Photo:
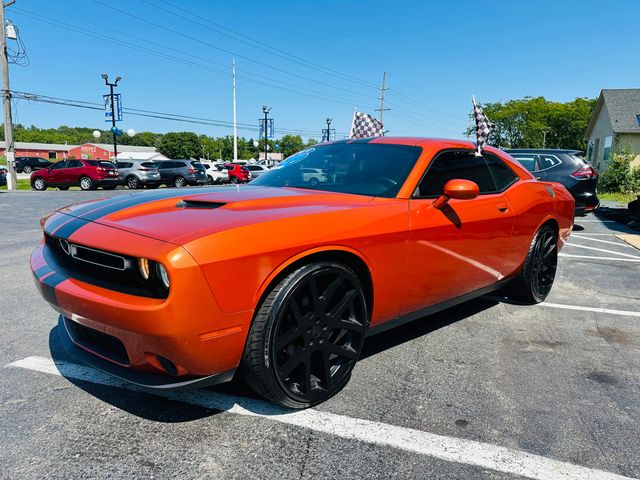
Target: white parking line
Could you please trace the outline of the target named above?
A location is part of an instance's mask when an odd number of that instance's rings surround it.
[[[608,253],[625,257],[634,258],[640,260],[640,256],[623,253],[611,250],[594,247],[583,245],[581,245],[570,243],[565,244],[568,246],[596,251],[606,253]]]
[[[576,306],[572,305],[559,304],[547,302],[540,303],[535,306],[554,308],[570,310],[603,313],[615,315],[625,316],[640,317],[640,311],[631,311],[611,309],[595,307]]]
[[[633,262],[640,262],[640,257],[636,257],[639,259],[626,258],[614,257],[600,257],[594,256],[578,255],[561,252],[557,255],[560,257],[579,258],[585,259],[602,260],[608,261],[610,260],[614,261]]]
[[[152,393],[172,400],[240,415],[254,416],[353,440],[390,447],[452,462],[472,465],[533,479],[546,480],[622,480],[630,478],[616,474],[563,462],[517,450],[481,442],[439,435],[417,430],[362,419],[358,419],[311,409],[291,412],[259,400],[226,395],[205,390],[196,390],[183,392],[164,391]],[[138,391],[149,391],[121,381],[89,367],[66,362],[54,363],[51,359],[42,357],[28,357],[6,365],[13,368],[21,368],[98,384],[118,387]]]
[[[622,242],[617,242],[587,237],[589,236],[572,234],[571,237],[573,239],[581,239],[588,240],[596,242],[609,244],[613,245],[626,247],[630,248],[634,248],[634,247],[626,243]]]

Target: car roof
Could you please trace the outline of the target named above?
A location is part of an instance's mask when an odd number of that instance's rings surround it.
[[[354,139],[346,139],[329,142],[325,142],[317,145],[337,144],[342,143],[347,143],[388,144],[393,144],[413,146],[422,146],[433,145],[446,148],[467,148],[476,149],[476,143],[466,140],[456,139],[421,137],[382,136],[384,137],[374,137]]]
[[[548,154],[559,153],[574,154],[578,153],[582,154],[584,152],[580,150],[570,149],[537,149],[533,148],[529,149],[519,148],[510,148],[508,149],[504,149],[505,152],[510,153],[550,153]]]

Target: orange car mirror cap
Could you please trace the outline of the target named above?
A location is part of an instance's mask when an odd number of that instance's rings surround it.
[[[440,209],[451,199],[468,200],[476,198],[479,194],[479,186],[474,182],[469,180],[459,179],[452,179],[447,182],[444,187],[444,193],[433,202],[433,207]]]

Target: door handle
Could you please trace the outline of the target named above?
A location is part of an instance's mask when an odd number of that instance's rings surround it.
[[[508,204],[504,203],[500,203],[495,207],[501,212],[505,212],[509,210]]]

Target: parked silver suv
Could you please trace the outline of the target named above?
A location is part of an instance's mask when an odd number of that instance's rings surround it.
[[[130,189],[137,189],[145,187],[150,188],[156,188],[161,184],[161,179],[157,164],[151,161],[135,160],[123,160],[116,163],[119,175],[119,180]]]

